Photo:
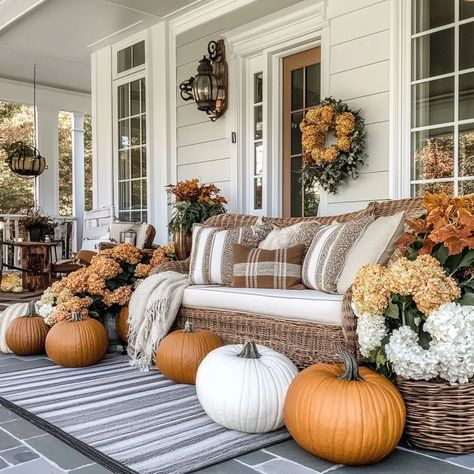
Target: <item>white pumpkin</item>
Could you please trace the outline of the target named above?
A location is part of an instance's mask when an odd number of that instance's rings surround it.
[[[0,313],[0,353],[13,353],[6,344],[5,335],[9,325],[16,318],[23,315],[27,314],[28,312],[29,303],[17,303],[8,306],[4,311]]]
[[[228,345],[215,349],[206,356],[199,366],[196,379],[197,396],[204,410],[211,419],[217,423],[230,429],[251,433],[261,433],[274,430],[283,426],[283,410],[285,397],[289,386],[298,373],[296,366],[285,356],[265,346],[257,345],[253,342],[248,342],[243,345]]]

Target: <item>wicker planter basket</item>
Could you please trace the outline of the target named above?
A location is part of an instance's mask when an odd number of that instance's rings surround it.
[[[474,383],[458,385],[451,385],[445,381],[419,381],[397,378],[396,384],[402,395],[406,405],[407,413],[405,432],[409,444],[421,448],[457,454],[474,452]]]

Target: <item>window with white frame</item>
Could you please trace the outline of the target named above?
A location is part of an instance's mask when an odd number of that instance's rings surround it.
[[[121,77],[115,81],[116,101],[117,159],[117,200],[118,216],[121,221],[140,222],[147,222],[147,138],[146,133],[147,127],[145,66],[145,45],[143,41],[117,51],[116,60],[116,72]],[[123,77],[123,72],[131,71],[131,74]]]
[[[443,192],[456,195],[474,193],[474,47],[474,2],[467,0],[412,0],[411,53],[411,194],[417,196],[427,192]]]
[[[263,83],[262,60],[261,56],[250,58],[248,65],[248,75],[247,79],[248,89],[247,99],[248,103],[248,115],[247,119],[249,140],[248,141],[247,160],[249,172],[249,211],[253,214],[263,214],[264,210],[264,145],[263,108],[264,99],[263,94]]]

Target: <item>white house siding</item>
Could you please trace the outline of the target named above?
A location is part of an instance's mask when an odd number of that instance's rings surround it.
[[[328,9],[329,31],[329,91],[332,96],[343,99],[354,109],[361,109],[366,125],[368,144],[368,156],[367,165],[362,168],[360,178],[341,188],[336,195],[328,194],[327,214],[335,214],[365,207],[368,201],[387,199],[389,195],[389,119],[390,109],[389,105],[390,85],[390,10],[389,0],[380,1],[374,0],[329,0]]]
[[[212,124],[205,114],[197,110],[193,102],[185,102],[181,98],[177,87],[177,178],[181,180],[198,177],[204,182],[213,182],[221,188],[225,196],[230,199],[230,210],[239,210],[234,207],[235,200],[234,191],[237,178],[233,172],[231,158],[235,145],[231,141],[231,131],[237,131],[232,121],[232,108],[236,106],[230,102],[227,113]],[[176,40],[176,73],[177,85],[196,73],[198,61],[206,53],[209,40],[217,40],[224,32],[281,9],[296,4],[299,0],[260,0],[179,35]],[[232,82],[228,87],[233,87]]]

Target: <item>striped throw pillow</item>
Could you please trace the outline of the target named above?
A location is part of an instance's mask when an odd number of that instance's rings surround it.
[[[232,286],[240,288],[296,289],[302,289],[301,279],[302,265],[305,250],[304,245],[300,245],[289,248],[270,250],[249,247],[236,244],[234,245],[233,260],[233,279]]]
[[[229,286],[232,282],[232,276],[233,248],[234,244],[242,244],[252,247],[256,247],[266,236],[273,229],[268,225],[255,225],[226,230],[221,228],[207,226],[198,224],[193,227],[192,248],[190,258],[190,268],[189,277],[192,284],[219,285],[224,285]]]
[[[367,227],[374,219],[374,215],[370,214],[341,224],[329,225],[324,225],[319,228],[316,233],[309,248],[303,263],[302,276],[304,285],[309,288],[334,294],[337,294],[337,284],[348,254],[351,248],[359,239]]]

